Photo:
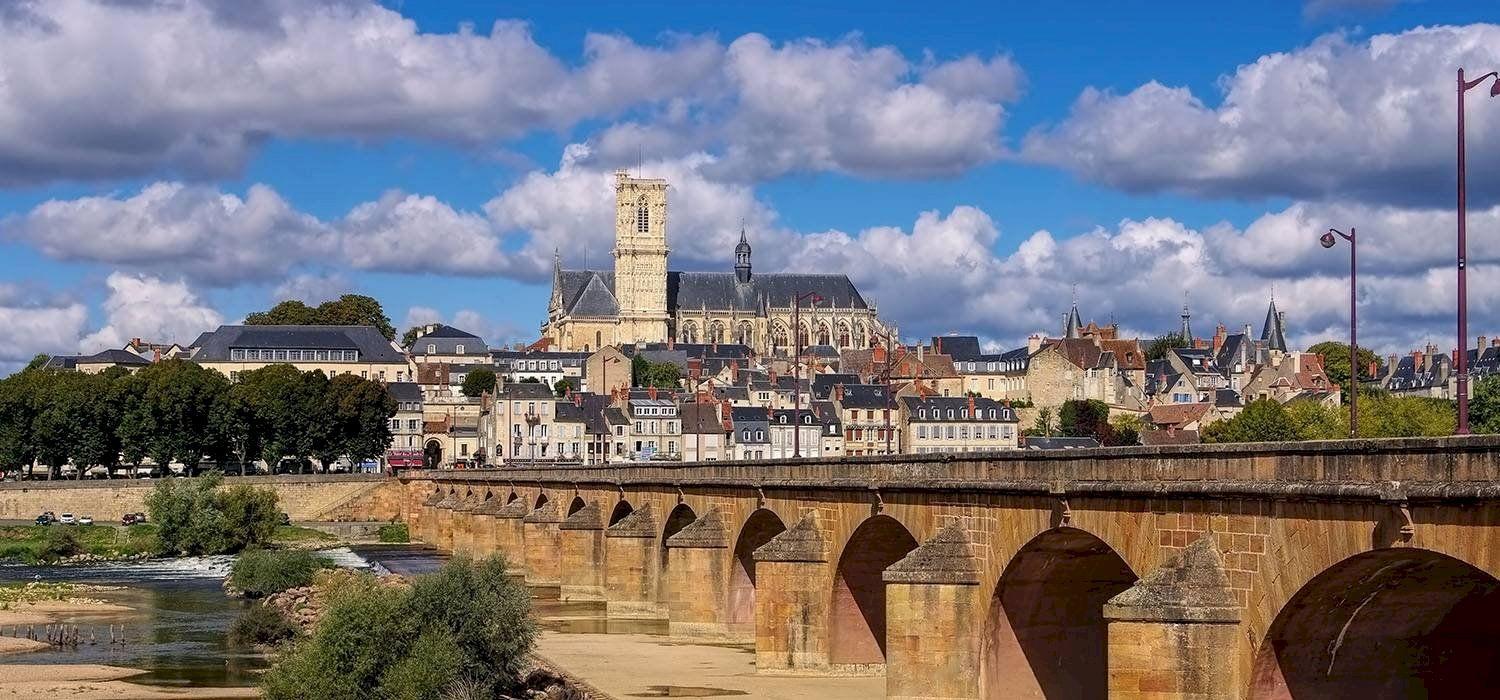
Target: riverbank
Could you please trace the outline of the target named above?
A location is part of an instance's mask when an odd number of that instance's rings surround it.
[[[0,698],[64,697],[79,700],[162,700],[187,698],[197,700],[260,697],[257,688],[175,688],[138,685],[124,680],[146,673],[142,670],[95,664],[35,665],[0,665]]]

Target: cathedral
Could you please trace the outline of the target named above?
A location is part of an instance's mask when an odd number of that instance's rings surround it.
[[[803,300],[798,333],[801,344],[849,348],[866,348],[889,330],[879,320],[874,305],[868,303],[845,274],[756,274],[752,269],[750,244],[742,227],[733,272],[685,272],[669,270],[667,238],[668,183],[664,180],[632,178],[624,171],[616,171],[614,270],[564,270],[560,258],[555,259],[551,300],[542,333],[558,351],[590,351],[604,346],[667,342],[744,344],[763,356],[793,353],[794,299],[809,293],[817,295]]]

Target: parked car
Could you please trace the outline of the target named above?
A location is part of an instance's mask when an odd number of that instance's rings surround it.
[[[78,524],[82,525],[89,526],[94,524],[94,519],[90,516],[81,516],[78,520]]]
[[[120,522],[122,526],[129,526],[137,523],[136,517],[134,513],[125,513],[122,517]]]
[[[147,523],[147,515],[143,512],[137,512],[133,514],[135,518],[135,522],[139,524]]]
[[[63,524],[75,524],[76,522],[75,516],[71,513],[66,512],[61,515],[60,522]]]
[[[42,513],[35,518],[35,524],[44,526],[52,524],[52,518],[50,513]]]

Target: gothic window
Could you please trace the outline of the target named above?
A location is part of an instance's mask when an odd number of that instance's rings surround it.
[[[851,347],[851,338],[849,326],[845,323],[839,323],[839,336],[838,340],[840,348],[846,348]]]
[[[688,343],[697,343],[698,335],[698,329],[695,322],[685,322],[681,335],[681,342]]]
[[[778,351],[788,347],[788,339],[787,330],[783,327],[779,325],[772,330],[772,345],[773,351]]]
[[[808,327],[804,324],[799,326],[797,330],[798,340],[798,346],[805,347],[808,345],[809,333]]]
[[[749,322],[741,322],[738,327],[736,339],[738,343],[749,346],[752,345],[753,335],[752,327]]]
[[[866,336],[866,332],[864,324],[860,323],[855,325],[854,346],[860,348],[867,347]]]
[[[649,212],[647,203],[644,197],[638,203],[636,209],[636,227],[637,233],[649,233]]]
[[[817,337],[817,344],[826,346],[830,344],[830,334],[827,324],[818,324]]]
[[[724,342],[724,327],[722,323],[715,321],[710,324],[708,330],[707,339],[709,343],[717,344]]]

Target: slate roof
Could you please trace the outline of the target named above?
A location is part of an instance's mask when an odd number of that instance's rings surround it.
[[[1012,408],[992,399],[980,398],[973,398],[976,417],[963,417],[963,413],[969,406],[969,397],[948,397],[934,396],[921,398],[907,396],[900,399],[907,409],[909,422],[969,422],[973,421],[1018,422],[1018,416]],[[928,409],[925,416],[918,409]],[[990,411],[995,411],[995,418],[990,418]]]
[[[199,337],[192,359],[198,362],[230,361],[230,348],[359,350],[360,362],[377,363],[406,363],[406,356],[398,350],[373,326],[272,325],[222,325],[216,330]]]
[[[1484,348],[1468,350],[1467,363],[1468,372],[1473,376],[1485,376],[1500,373],[1500,347],[1492,346]]]
[[[58,369],[71,370],[75,369],[79,356],[69,355],[54,355],[49,357],[47,361],[43,366],[44,369]]]
[[[477,339],[480,337],[472,333],[443,324],[436,324],[431,332],[424,333],[420,338],[443,338],[466,339]]]
[[[1443,385],[1447,381],[1449,360],[1448,355],[1439,353],[1426,356],[1431,360],[1418,367],[1415,362],[1415,358],[1409,355],[1400,358],[1395,369],[1388,378],[1386,389],[1394,391],[1406,391],[1426,389]]]
[[[683,434],[723,434],[725,429],[720,412],[720,406],[716,403],[688,403],[681,406],[679,411]]]
[[[667,276],[667,313],[701,308],[747,312],[759,312],[763,300],[771,306],[788,307],[795,296],[807,292],[815,292],[837,309],[865,309],[869,306],[845,274],[755,273],[748,282],[740,283],[733,272],[692,272],[668,271]],[[619,314],[619,305],[614,293],[614,275],[613,271],[561,270],[558,275],[563,313],[579,317],[611,317]]]
[[[1215,391],[1214,403],[1215,407],[1226,408],[1242,407],[1244,405],[1243,398],[1234,389],[1219,389]]]
[[[511,382],[503,385],[497,392],[497,397],[508,399],[551,399],[556,397],[552,388],[538,382]]]
[[[821,373],[813,376],[811,384],[811,391],[813,398],[819,400],[826,399],[832,394],[833,386],[841,384],[859,384],[861,381],[858,375],[850,373]]]
[[[150,361],[136,354],[120,349],[111,348],[92,355],[75,358],[77,364],[107,364],[141,366],[150,365]]]
[[[419,384],[412,382],[393,382],[386,385],[387,390],[391,397],[399,402],[422,402],[423,397],[421,388]]]
[[[955,362],[966,361],[987,361],[987,356],[983,353],[977,336],[971,336],[949,335],[950,336],[935,336],[931,338],[933,348],[938,352],[950,356]]]
[[[887,387],[883,385],[857,384],[843,385],[842,397],[839,403],[843,409],[858,408],[885,408],[887,404]]]
[[[1077,449],[1099,447],[1100,443],[1095,438],[1089,437],[1022,437],[1021,444],[1022,449],[1038,450]]]
[[[1287,345],[1284,326],[1281,316],[1277,309],[1273,298],[1269,304],[1261,338],[1265,343],[1267,348],[1271,350],[1287,351]]]
[[[732,407],[731,412],[731,420],[737,424],[743,422],[769,422],[769,410],[764,407]]]

